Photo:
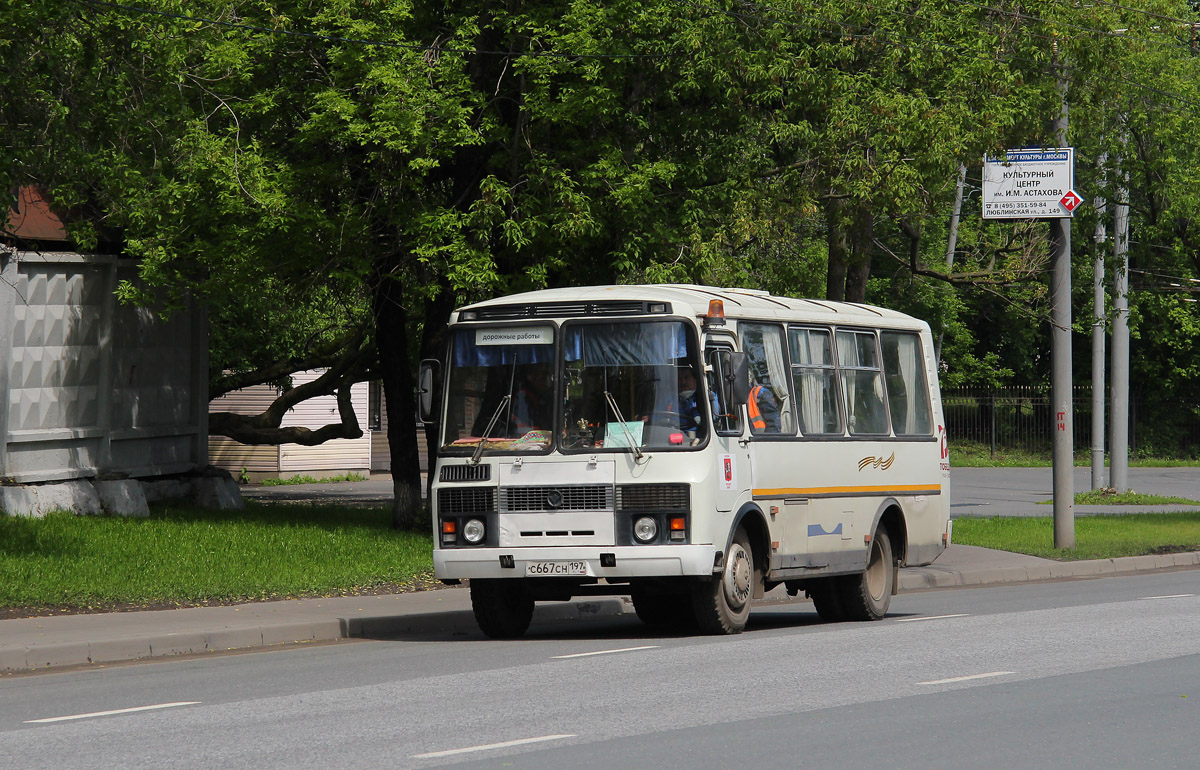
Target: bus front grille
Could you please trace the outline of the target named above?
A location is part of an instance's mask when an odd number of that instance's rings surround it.
[[[462,514],[490,512],[495,511],[495,487],[467,487],[465,488],[442,488],[438,490],[438,514],[442,516]]]
[[[631,484],[618,486],[616,508],[625,511],[643,511],[686,512],[690,510],[690,487],[686,484]]]
[[[527,512],[564,510],[581,511],[613,510],[613,488],[608,485],[580,485],[578,486],[531,486],[507,487],[501,490],[501,512]]]

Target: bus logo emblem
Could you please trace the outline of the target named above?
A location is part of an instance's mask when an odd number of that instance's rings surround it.
[[[872,456],[863,458],[858,462],[858,468],[860,472],[868,467],[886,471],[890,468],[894,461],[895,456],[894,451],[888,458],[876,457]]]

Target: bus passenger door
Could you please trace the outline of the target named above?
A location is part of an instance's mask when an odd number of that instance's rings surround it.
[[[734,397],[732,385],[731,347],[723,344],[711,345],[706,351],[707,378],[711,395],[710,405],[713,415],[714,434],[710,445],[713,449],[715,481],[712,494],[717,512],[732,514],[742,502],[750,498],[749,490],[752,483],[752,474],[748,442],[742,438],[743,429],[742,410]]]

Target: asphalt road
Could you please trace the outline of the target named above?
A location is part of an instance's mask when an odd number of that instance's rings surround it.
[[[758,767],[1021,768],[1196,767],[1200,738],[1200,579],[1194,570],[1129,577],[916,593],[895,597],[889,617],[880,623],[820,624],[808,602],[756,608],[747,633],[737,637],[654,636],[632,618],[537,625],[522,642],[488,642],[475,631],[443,631],[274,652],[178,660],[0,680],[0,768],[294,768],[317,767],[707,768]]]

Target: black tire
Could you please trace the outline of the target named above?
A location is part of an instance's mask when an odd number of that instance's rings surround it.
[[[470,592],[473,612],[478,625],[485,635],[494,639],[511,639],[523,636],[531,622],[534,605],[534,601],[519,580],[505,579],[471,579]]]
[[[826,622],[840,622],[846,618],[841,606],[839,578],[826,578],[813,581],[806,589],[807,596],[811,599],[820,618]]]
[[[753,551],[746,533],[739,527],[729,548],[721,574],[712,578],[699,580],[692,586],[692,606],[699,629],[704,633],[718,635],[738,634],[745,628],[757,586],[757,581],[761,579],[760,571],[755,564]]]
[[[885,616],[889,606],[894,584],[895,565],[892,547],[887,532],[881,527],[872,538],[866,569],[861,574],[840,578],[839,603],[846,620],[857,621],[880,620]]]
[[[637,617],[647,625],[659,629],[686,630],[696,625],[689,595],[680,593],[671,594],[657,593],[635,592],[630,595]]]

